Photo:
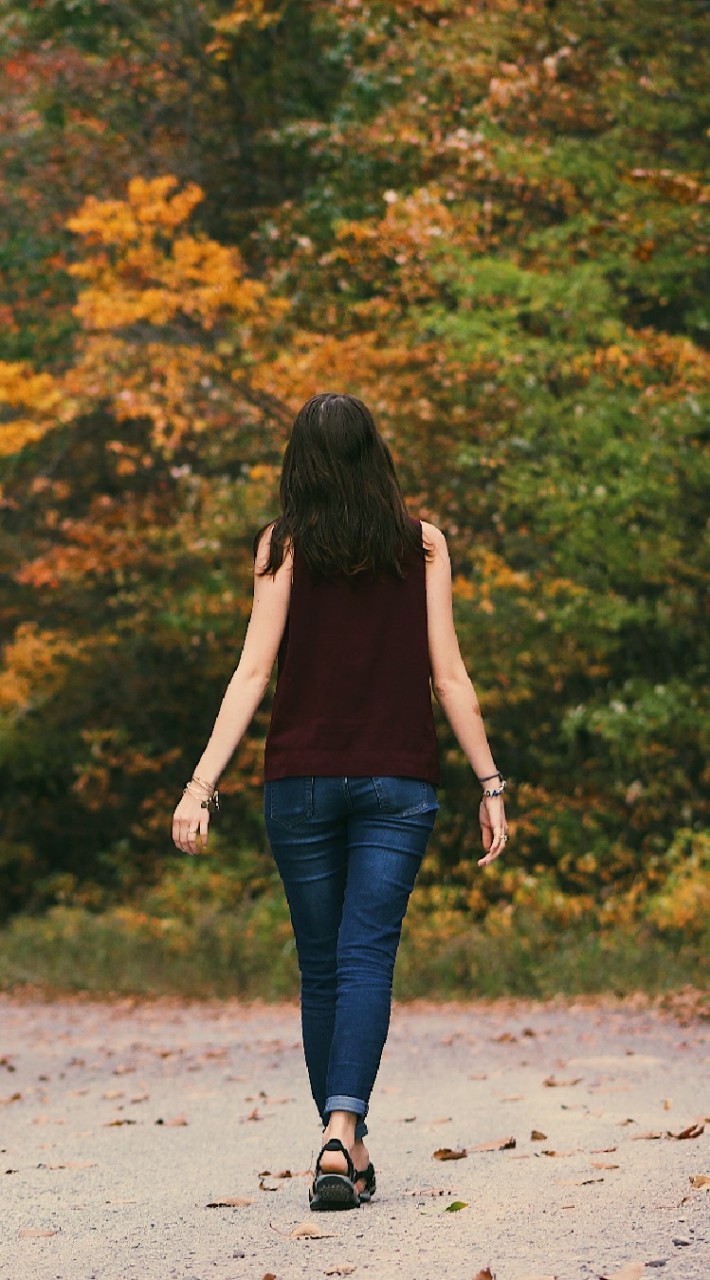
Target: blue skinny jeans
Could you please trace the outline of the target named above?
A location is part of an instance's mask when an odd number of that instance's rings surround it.
[[[439,807],[434,786],[427,781],[392,777],[317,777],[289,777],[266,783],[264,800],[267,835],[284,885],[295,936],[301,979],[301,1012],[304,1053],[314,1100],[325,1127],[331,1111],[344,1110],[357,1114],[356,1138],[367,1133],[365,1118],[389,1027],[393,973],[403,918]]]

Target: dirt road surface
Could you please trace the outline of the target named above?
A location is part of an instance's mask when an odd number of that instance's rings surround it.
[[[320,1136],[302,1062],[297,1011],[293,1006],[64,1001],[0,998],[0,1277],[7,1280],[252,1280],[351,1275],[359,1280],[471,1280],[487,1267],[497,1280],[582,1280],[621,1272],[666,1280],[710,1280],[710,1024],[693,1012],[669,1014],[641,1001],[397,1006],[370,1114],[370,1147],[380,1186],[372,1203],[346,1213],[310,1214],[306,1191]],[[466,1155],[442,1160],[433,1154],[444,1149]],[[318,1239],[299,1234],[304,1226],[325,1233]]]

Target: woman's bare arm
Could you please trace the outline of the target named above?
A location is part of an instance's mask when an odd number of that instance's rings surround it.
[[[425,544],[433,551],[426,564],[426,582],[429,649],[432,683],[435,694],[472,769],[480,780],[495,774],[497,770],[489,745],[476,692],[462,659],[454,625],[450,561],[445,536],[433,525],[423,522],[422,527]],[[500,853],[505,844],[506,823],[502,798],[488,798],[483,802],[481,815],[484,844],[488,852],[481,864],[487,863]]]
[[[201,779],[214,785],[227,765],[262,700],[268,684],[284,630],[289,608],[292,572],[292,554],[288,551],[277,574],[261,576],[260,571],[268,561],[270,534],[269,529],[261,540],[255,563],[253,606],[239,663],[228,685],[206,747],[193,772]],[[173,838],[178,846],[188,852],[197,852],[197,834],[188,837],[188,832],[199,826],[204,848],[206,844],[208,813],[189,793],[182,797],[173,817]]]

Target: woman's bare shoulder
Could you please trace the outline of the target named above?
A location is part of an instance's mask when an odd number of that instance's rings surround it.
[[[446,552],[447,548],[446,540],[444,535],[438,527],[428,522],[421,520],[422,535],[425,547],[431,548],[434,552]]]

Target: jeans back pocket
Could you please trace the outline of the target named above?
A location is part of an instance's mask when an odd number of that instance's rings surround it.
[[[304,776],[276,779],[265,784],[265,812],[270,819],[286,827],[296,827],[309,820],[313,815],[314,810],[313,795],[313,778]]]
[[[385,776],[379,776],[372,779],[379,806],[382,812],[403,817],[430,811],[435,811],[439,808],[434,785],[427,781],[412,778]]]

